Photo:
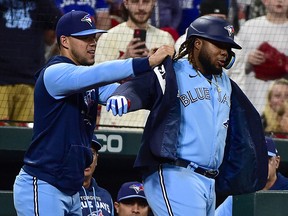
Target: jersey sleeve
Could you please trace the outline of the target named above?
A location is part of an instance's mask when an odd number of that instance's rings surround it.
[[[151,70],[149,63],[148,58],[140,58],[138,59],[130,59],[110,61],[95,65],[91,66],[77,66],[73,64],[67,63],[60,63],[52,65],[47,68],[44,73],[44,80],[45,86],[50,95],[56,99],[60,99],[75,93],[80,92],[98,87],[124,79],[132,76],[139,75],[147,71]]]

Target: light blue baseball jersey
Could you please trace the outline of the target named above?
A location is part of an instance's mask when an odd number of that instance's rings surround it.
[[[181,111],[180,132],[178,139],[177,153],[179,158],[185,159],[193,162],[204,168],[217,169],[220,165],[223,159],[225,143],[227,133],[230,107],[231,84],[228,77],[224,72],[222,75],[212,76],[211,84],[200,72],[196,72],[188,61],[183,59],[174,63],[174,67],[176,74]]]
[[[185,58],[174,62],[173,66],[175,71],[178,89],[178,98],[180,101],[180,128],[178,136],[177,151],[177,157],[190,161],[197,166],[208,169],[218,169],[223,160],[225,143],[228,127],[228,123],[230,111],[230,100],[232,89],[228,76],[224,73],[220,75],[210,76],[210,80],[195,70],[189,62]],[[147,199],[150,206],[157,215],[193,215],[201,216],[199,215],[213,216],[215,211],[215,204],[216,200],[215,193],[215,180],[196,173],[187,168],[166,164],[162,164],[158,170],[144,179],[144,185]],[[181,203],[177,202],[181,199]],[[157,199],[157,202],[152,201]]]
[[[143,180],[147,201],[155,215],[177,215],[214,216],[216,202],[215,185],[221,193],[244,193],[262,187],[262,175],[266,181],[267,173],[264,168],[267,167],[267,161],[263,154],[264,148],[257,146],[257,142],[261,144],[264,138],[260,116],[247,98],[239,88],[224,72],[220,75],[211,75],[206,77],[194,70],[192,65],[186,60],[173,61],[168,59],[158,67],[154,68],[154,72],[121,84],[113,94],[124,96],[131,101],[130,111],[145,108],[150,110],[150,114],[147,120],[143,134],[140,149],[133,167],[141,169],[143,173]],[[261,178],[261,182],[255,183],[246,179],[248,173],[258,175],[257,180]],[[256,160],[255,154],[264,160],[257,160],[257,168],[249,169],[249,162]],[[189,161],[202,167],[214,171],[207,171],[188,165]],[[219,182],[219,178],[215,180],[217,173],[214,169],[218,169],[221,163],[221,172],[218,177],[226,180]],[[228,149],[224,164],[222,163],[224,149]],[[252,128],[258,130],[256,135],[252,132]],[[263,171],[264,175],[257,173],[258,169]],[[235,169],[235,165],[240,166]],[[236,189],[232,189],[233,185]]]

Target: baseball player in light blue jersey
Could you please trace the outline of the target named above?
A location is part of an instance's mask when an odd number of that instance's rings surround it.
[[[155,68],[153,73],[149,73],[120,85],[107,102],[107,110],[112,110],[113,114],[124,113],[142,108],[151,110],[143,133],[141,147],[135,162],[134,166],[142,172],[146,198],[155,216],[184,216],[188,215],[199,216],[213,216],[215,212],[215,190],[223,194],[245,193],[255,191],[263,187],[267,176],[267,156],[264,135],[259,114],[238,86],[223,72],[222,68],[228,69],[232,66],[235,56],[231,48],[242,49],[233,39],[234,28],[224,19],[211,16],[202,16],[191,23],[188,29],[186,41],[180,47],[179,54],[173,61],[168,57],[163,64]],[[188,54],[188,59],[181,58]]]
[[[18,215],[39,215],[44,216],[59,215],[82,215],[80,203],[79,194],[84,178],[84,169],[90,165],[93,158],[90,146],[96,123],[97,109],[98,103],[104,104],[108,98],[119,84],[108,84],[127,77],[139,75],[150,70],[154,66],[161,63],[167,55],[173,55],[174,51],[173,47],[163,46],[154,54],[147,58],[120,60],[108,62],[93,66],[96,47],[96,34],[106,32],[97,29],[89,14],[81,11],[73,11],[61,16],[56,28],[57,40],[60,50],[60,55],[51,58],[45,66],[37,72],[34,96],[35,100],[34,124],[32,141],[24,157],[24,165],[14,183],[14,203]]]

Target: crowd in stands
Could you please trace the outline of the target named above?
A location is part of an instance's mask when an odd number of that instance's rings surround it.
[[[62,0],[34,1],[11,1],[7,0],[0,3],[1,29],[0,37],[4,45],[1,49],[0,78],[0,126],[27,126],[28,122],[33,122],[33,97],[34,73],[52,56],[58,54],[54,29],[58,18],[63,14],[73,10],[82,10],[88,12],[95,21],[98,28],[109,30],[107,35],[102,35],[99,40],[95,58],[96,63],[119,58],[138,57],[148,55],[149,50],[156,48],[163,44],[172,44],[176,42],[174,49],[178,50],[185,37],[185,30],[194,19],[202,15],[215,13],[222,14],[234,25],[237,34],[236,39],[242,46],[244,50],[236,51],[236,62],[233,68],[226,73],[241,87],[261,115],[268,115],[265,106],[265,97],[268,93],[270,86],[279,79],[286,79],[288,43],[286,37],[288,32],[287,3],[277,3],[277,1],[259,0],[250,1],[230,0],[217,1],[217,8],[214,0],[183,0],[177,1],[151,0],[148,8],[145,1],[138,0],[135,4],[140,2],[142,8],[134,9],[128,5],[132,2],[125,0],[70,1]],[[133,117],[121,120],[104,113],[102,108],[103,117],[97,124],[116,126],[120,120],[120,126],[142,127],[148,115],[146,111],[139,111]],[[145,45],[146,50],[140,55],[136,51],[137,45],[133,36],[134,30],[139,28],[147,31]],[[269,127],[275,130],[274,126],[269,125],[269,119],[274,117],[266,117],[265,123],[270,131]],[[139,20],[142,15],[143,21]],[[277,59],[272,57],[277,55]]]

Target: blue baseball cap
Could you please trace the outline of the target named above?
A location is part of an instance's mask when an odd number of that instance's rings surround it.
[[[122,185],[118,193],[117,198],[117,202],[119,202],[126,199],[135,198],[141,198],[146,200],[146,198],[144,192],[144,187],[142,183],[135,181],[133,182],[127,182],[123,184]]]
[[[277,151],[275,143],[271,137],[265,137],[267,147],[268,155],[268,156],[273,157],[278,155],[278,151]]]
[[[73,10],[73,11],[67,13],[62,16],[59,20],[56,27],[56,35],[59,39],[62,35],[67,36],[84,36],[99,33],[105,33],[108,31],[96,29],[96,26],[93,20],[90,15],[86,12],[82,11],[77,11]]]
[[[91,147],[95,149],[97,151],[98,151],[102,148],[102,144],[99,142],[95,134],[93,134],[92,142],[91,143]]]

